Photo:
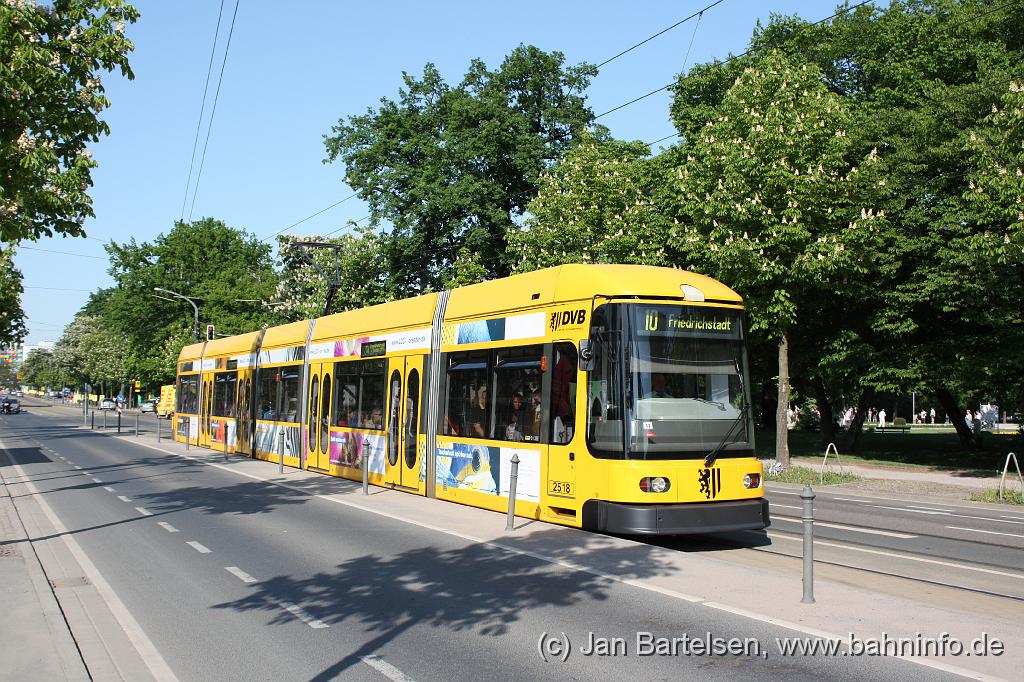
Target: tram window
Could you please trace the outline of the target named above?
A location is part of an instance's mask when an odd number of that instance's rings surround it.
[[[544,413],[541,397],[541,366],[543,347],[538,345],[525,347],[502,349],[496,352],[495,371],[495,399],[497,426],[493,437],[500,440],[540,442]]]
[[[260,368],[258,376],[258,403],[257,418],[263,420],[274,421],[278,420],[277,404],[278,374],[279,370],[275,368]]]
[[[237,372],[225,372],[216,374],[214,380],[213,403],[213,416],[234,418],[237,393]]]
[[[330,419],[331,391],[332,387],[330,374],[325,374],[323,380],[321,410],[320,441],[320,448],[321,452],[328,452],[329,448],[329,433]]]
[[[289,422],[296,422],[298,417],[299,395],[301,380],[301,366],[296,366],[281,368],[281,399],[279,407],[279,411],[282,416],[282,421]]]
[[[577,352],[575,346],[569,343],[559,343],[554,346],[555,359],[552,377],[550,412],[551,416],[551,443],[564,444],[571,441],[575,428],[575,412],[577,381]]]
[[[383,360],[358,360],[358,361],[335,362],[334,396],[332,414],[332,423],[338,426],[379,430],[383,429],[383,409],[385,394],[385,364]]]
[[[199,375],[180,376],[177,391],[177,402],[176,411],[181,414],[197,414],[198,391]]]
[[[491,438],[490,427],[491,402],[489,396],[488,354],[485,352],[454,353],[449,356],[447,410],[446,417],[441,426],[443,434],[482,438]]]

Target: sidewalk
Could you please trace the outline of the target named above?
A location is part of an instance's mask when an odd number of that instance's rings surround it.
[[[985,635],[1000,639],[1006,648],[1003,656],[948,656],[907,659],[932,668],[977,679],[1017,679],[1024,660],[1024,605],[1003,600],[995,610],[982,598],[903,579],[869,576],[856,583],[830,565],[816,566],[815,604],[801,604],[802,587],[799,560],[751,553],[701,552],[697,541],[690,550],[679,551],[518,518],[515,532],[505,533],[505,515],[371,486],[371,495],[364,496],[358,483],[291,468],[279,476],[277,465],[234,455],[226,464],[222,454],[165,441],[157,444],[154,436],[121,436],[153,452],[182,457],[369,513],[382,515],[435,532],[440,532],[551,564],[554,570],[578,571],[682,601],[788,629],[790,635],[846,640],[854,635],[862,639],[940,637],[944,632],[966,644]]]

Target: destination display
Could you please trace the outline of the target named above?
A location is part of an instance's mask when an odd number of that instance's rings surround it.
[[[687,306],[639,306],[633,306],[634,328],[638,336],[666,336],[716,338],[734,340],[739,340],[741,331],[740,314],[736,311],[711,308]]]

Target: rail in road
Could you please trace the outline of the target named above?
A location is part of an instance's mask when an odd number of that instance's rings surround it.
[[[252,677],[377,679],[387,671],[414,679],[478,678],[481,670],[497,671],[493,676],[526,679],[568,675],[603,679],[625,675],[678,676],[777,678],[781,674],[843,679],[893,677],[934,680],[941,672],[896,660],[752,657],[601,657],[578,655],[566,663],[546,662],[536,653],[544,634],[560,633],[585,649],[587,633],[623,636],[660,629],[676,636],[747,635],[765,641],[794,634],[781,626],[672,597],[670,590],[643,590],[628,581],[609,581],[601,571],[570,570],[524,553],[510,553],[425,524],[415,525],[323,501],[322,496],[242,477],[228,470],[138,447],[132,434],[114,438],[77,429],[74,414],[40,413],[0,420],[0,438],[19,467],[14,486],[34,486],[35,492],[17,492],[44,500],[115,590],[178,677],[189,680]],[[600,557],[640,583],[657,577],[667,568],[618,546]],[[348,482],[325,478],[310,489],[346,489]]]

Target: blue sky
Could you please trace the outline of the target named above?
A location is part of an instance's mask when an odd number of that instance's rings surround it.
[[[323,137],[340,118],[365,112],[383,97],[396,98],[403,70],[419,76],[425,63],[433,62],[450,83],[460,80],[472,58],[481,58],[493,69],[520,43],[565,53],[567,64],[603,61],[714,2],[710,0],[628,2],[523,0],[513,3],[450,2],[280,2],[241,0],[191,219],[212,216],[263,238],[351,195],[341,164],[324,165]],[[103,114],[112,132],[92,148],[100,167],[93,172],[95,219],[87,222],[88,239],[53,238],[24,244],[15,261],[23,273],[30,343],[56,339],[93,290],[110,284],[103,242],[153,239],[180,218],[220,2],[216,0],[184,1],[136,0],[143,17],[127,31],[137,47],[131,58],[135,81],[108,74],[103,80],[112,106]],[[604,66],[585,95],[597,115],[669,83],[690,65],[744,51],[757,20],[766,21],[771,13],[796,14],[812,22],[834,13],[833,2],[805,0],[724,0],[697,20],[689,21]],[[651,142],[672,134],[668,93],[663,92],[599,119],[616,137]],[[295,234],[326,233],[367,215],[366,206],[354,198],[288,231]],[[235,0],[226,0],[206,109],[208,118]],[[191,193],[183,215],[190,218]],[[78,254],[62,255],[34,248]]]

